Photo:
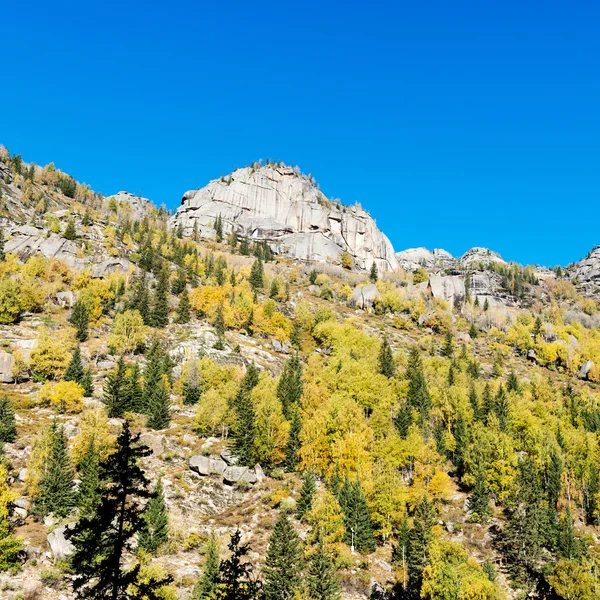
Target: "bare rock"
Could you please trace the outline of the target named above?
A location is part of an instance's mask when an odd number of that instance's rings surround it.
[[[63,525],[56,528],[47,535],[48,542],[55,560],[60,561],[64,560],[70,556],[74,552],[74,547],[70,540],[66,540],[65,533],[68,525]]]
[[[228,466],[221,458],[200,455],[196,455],[189,459],[189,466],[191,470],[201,475],[206,476],[213,474],[223,475]]]
[[[377,299],[382,297],[375,284],[369,284],[362,287],[358,287],[353,290],[350,302],[351,305],[364,310],[372,307]]]
[[[587,378],[589,373],[593,367],[594,365],[593,361],[589,360],[584,363],[583,364],[577,374],[577,376],[581,379],[585,379]]]
[[[14,377],[11,373],[14,363],[14,359],[13,355],[4,351],[0,350],[0,382],[5,383],[10,383],[14,381]]]
[[[236,466],[228,466],[223,474],[224,481],[229,484],[240,483],[255,484],[258,480],[255,470],[248,467]]]

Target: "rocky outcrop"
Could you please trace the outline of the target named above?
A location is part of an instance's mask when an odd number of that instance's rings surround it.
[[[170,220],[170,228],[182,227],[184,235],[191,235],[195,225],[200,235],[209,238],[215,235],[214,226],[216,218],[221,215],[225,235],[232,230],[253,240],[267,241],[275,253],[304,261],[340,263],[342,252],[350,252],[355,268],[368,270],[375,261],[380,271],[396,270],[398,264],[390,241],[377,227],[371,216],[359,206],[347,207],[329,200],[309,179],[290,167],[265,166],[256,168],[248,167],[237,170],[227,177],[212,181],[204,188],[186,192],[177,213]]]
[[[233,455],[227,450],[223,450],[220,456],[208,456],[200,455],[192,456],[189,460],[189,468],[197,474],[202,476],[217,475],[223,478],[223,481],[228,484],[253,484],[263,481],[265,475],[259,463],[253,468],[236,465],[237,461],[237,457]]]
[[[0,382],[5,383],[10,383],[14,382],[14,377],[12,374],[12,370],[14,363],[14,358],[12,354],[4,351],[0,350]]]
[[[48,534],[47,538],[49,546],[56,561],[62,561],[67,559],[74,551],[74,547],[70,540],[67,540],[65,536],[67,525],[63,525],[56,528]]]
[[[469,250],[460,258],[460,262],[464,267],[468,267],[476,263],[486,264],[494,262],[501,264],[507,264],[506,262],[498,253],[483,247],[474,247]]]
[[[355,307],[360,308],[364,310],[372,307],[377,299],[382,297],[375,284],[369,284],[365,286],[355,288],[350,299],[350,304]]]
[[[452,305],[457,304],[465,299],[465,288],[464,279],[460,276],[447,276],[436,274],[431,274],[429,280],[429,288],[433,297],[443,299],[447,301]]]
[[[109,202],[112,198],[122,205],[130,206],[131,210],[132,216],[135,220],[142,220],[147,214],[153,203],[149,199],[141,197],[125,191],[120,191],[118,193],[108,197]]]
[[[589,291],[596,291],[594,287],[600,285],[600,245],[587,255],[587,257],[575,265],[573,271],[572,275],[583,287]]]
[[[442,249],[435,249],[431,251],[426,248],[421,247],[407,249],[396,253],[396,258],[400,267],[408,271],[413,271],[421,267],[431,268],[437,266],[441,268],[446,268],[455,264],[456,260],[450,253]]]

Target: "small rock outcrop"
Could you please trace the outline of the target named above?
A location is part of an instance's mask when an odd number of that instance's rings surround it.
[[[507,264],[506,262],[498,253],[483,247],[475,247],[470,249],[460,258],[460,262],[463,266],[468,267],[476,263],[486,264],[491,263]]]
[[[431,274],[429,280],[429,288],[433,297],[447,300],[452,306],[465,299],[465,285],[463,277],[459,276],[447,276],[436,274]]]
[[[120,191],[118,193],[108,197],[108,200],[114,199],[121,204],[127,205],[131,207],[132,217],[137,220],[141,220],[147,215],[152,203],[149,199],[138,196],[126,191]]]
[[[65,532],[67,528],[67,525],[63,525],[56,528],[47,535],[47,540],[55,560],[60,561],[66,560],[74,551],[74,546],[65,536]]]
[[[217,475],[223,478],[223,481],[228,484],[234,484],[238,483],[253,484],[263,481],[265,474],[259,463],[253,468],[237,465],[237,457],[233,455],[226,449],[222,451],[220,456],[211,455],[211,456],[200,455],[192,456],[189,460],[189,468],[197,474],[202,476]]]
[[[364,310],[372,307],[377,299],[382,297],[375,284],[369,284],[362,287],[358,287],[354,289],[349,303],[356,308],[360,308]]]
[[[442,249],[435,249],[431,251],[423,247],[407,249],[396,253],[396,258],[400,267],[408,271],[413,271],[421,267],[430,268],[436,266],[441,268],[445,268],[453,265],[456,261],[450,253]]]
[[[202,189],[185,192],[179,209],[170,221],[170,228],[182,227],[184,235],[192,235],[195,226],[202,237],[215,237],[215,219],[221,215],[225,235],[232,230],[253,240],[268,242],[275,253],[304,261],[340,263],[343,252],[351,253],[355,268],[368,270],[374,261],[380,271],[396,270],[398,265],[391,242],[377,227],[371,216],[359,206],[348,207],[327,199],[311,180],[292,167],[268,165],[238,169],[228,176],[212,181]]]

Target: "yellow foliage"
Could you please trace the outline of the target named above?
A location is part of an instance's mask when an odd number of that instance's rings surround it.
[[[63,329],[51,332],[43,326],[39,331],[38,345],[31,352],[30,366],[33,372],[44,379],[58,379],[63,375],[71,359],[71,355],[70,351],[74,344],[74,330],[70,328]]]
[[[343,512],[337,500],[329,490],[325,489],[318,492],[313,502],[312,508],[307,515],[307,520],[312,527],[306,538],[310,542],[316,542],[317,531],[320,533],[325,544],[333,544],[343,541],[345,532]]]
[[[116,440],[115,436],[110,434],[106,409],[101,406],[87,408],[82,414],[78,421],[79,432],[75,437],[73,442],[72,453],[75,464],[79,464],[89,445],[93,437],[95,447],[101,460],[105,459],[112,452]]]
[[[54,408],[60,413],[80,413],[83,407],[83,402],[84,390],[81,385],[73,381],[62,381],[56,382],[48,381],[42,386],[38,392],[37,398],[40,405],[48,405]]]
[[[137,309],[131,309],[116,315],[113,324],[113,329],[108,341],[109,345],[113,347],[117,353],[132,352],[145,345],[149,329],[144,323],[141,315]]]

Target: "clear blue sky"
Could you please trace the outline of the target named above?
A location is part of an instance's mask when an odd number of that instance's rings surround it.
[[[45,164],[50,161],[105,194],[125,189],[175,208],[184,192],[258,158],[272,157],[299,166],[316,177],[326,195],[351,203],[358,200],[372,213],[397,250],[415,246],[442,247],[458,255],[474,244],[492,247],[508,259],[545,264],[566,263],[579,258],[600,241],[600,4],[596,2],[515,1],[343,2],[258,2],[155,1],[52,2],[31,0],[24,4],[3,2],[1,31],[3,63],[0,79],[0,142],[29,161]]]

